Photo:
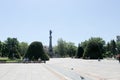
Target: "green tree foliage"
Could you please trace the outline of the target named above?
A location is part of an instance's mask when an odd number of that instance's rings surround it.
[[[105,43],[104,39],[103,41],[102,38],[92,38],[90,39],[89,40],[85,42],[86,47],[85,48],[84,56],[82,57],[87,58],[94,59],[103,58],[102,54],[103,56],[102,52],[103,54],[103,46]],[[82,45],[84,44],[83,42]]]
[[[116,55],[120,53],[120,42],[118,41],[115,42],[115,40],[111,40],[110,43],[109,41],[105,47],[106,50],[104,54],[105,57],[110,57],[108,58],[116,57]]]
[[[100,49],[98,43],[94,42],[89,42],[85,50],[84,59],[86,57],[92,59],[97,59],[102,56],[100,56],[101,52],[100,54]]]
[[[2,57],[8,57],[8,52],[9,54],[6,43],[3,42],[2,44],[2,48],[1,53],[2,51],[1,56]]]
[[[105,51],[106,50],[104,54],[102,55],[105,57],[112,57],[113,55],[111,51],[111,47],[109,41],[105,47]]]
[[[41,60],[45,60],[43,61],[49,60],[49,57],[47,53],[44,53],[41,58]]]
[[[117,50],[117,54],[120,54],[120,42],[117,42],[116,44]]]
[[[110,50],[114,57],[116,54],[116,42],[113,40],[111,40],[110,45]]]
[[[58,42],[57,46],[54,47],[55,55],[57,55],[61,57],[74,57],[75,56],[77,47],[76,47],[74,43],[70,42],[67,42],[61,39],[59,39]]]
[[[29,46],[26,54],[25,53],[25,58],[29,58],[29,60],[38,60],[39,58],[43,60],[49,60],[49,59],[48,55],[44,52],[43,46],[41,42],[35,41],[36,42],[32,42]]]
[[[85,42],[81,42],[81,44],[80,44],[83,49],[85,49],[88,43],[88,40],[83,41]]]
[[[2,42],[0,40],[0,56],[2,56]]]
[[[53,49],[56,56],[57,57],[70,57],[68,56],[72,57],[77,56],[77,58],[79,58],[83,56],[85,58],[97,58],[101,56],[103,56],[100,58],[105,57],[114,57],[118,54],[120,54],[120,41],[116,40],[118,41],[112,40],[105,45],[105,41],[98,37],[94,37],[96,38],[91,38],[88,40],[83,41],[85,42],[81,42],[80,46],[78,46],[78,48],[74,45],[75,44],[71,42],[67,42],[61,39],[58,40],[57,44]],[[18,38],[6,38],[8,39],[3,42],[0,41],[0,57],[9,57],[11,59],[19,58],[24,56],[27,51],[28,47],[28,44],[25,42],[18,43],[20,42],[16,39]],[[47,53],[48,53],[48,47],[44,47],[44,52]],[[79,54],[77,53],[82,53],[84,50],[84,53],[83,54]],[[47,56],[49,55],[45,54],[42,56],[46,55],[45,56],[45,57]],[[76,56],[75,54],[76,52]],[[43,58],[44,58],[44,57],[41,57]]]
[[[8,53],[7,51],[8,55],[8,58],[12,59],[16,58],[20,58],[19,49],[20,49],[19,44],[19,40],[18,42],[17,38],[7,38],[6,42],[5,40],[6,47],[5,45],[6,48],[4,49],[7,49]]]
[[[111,50],[110,43],[108,41],[106,48],[107,51],[110,51]]]
[[[19,43],[20,49],[20,53],[22,57],[24,56],[28,48],[28,43],[24,42],[20,42],[22,43]]]
[[[66,42],[67,48],[67,53],[70,57],[74,57],[76,54],[77,47],[76,47],[74,43],[70,42],[68,42],[67,44]]]
[[[66,45],[67,47],[65,40],[64,42],[61,38],[60,40],[59,38],[57,48],[57,53],[60,54],[61,57],[66,57],[67,55],[67,49]]]
[[[83,56],[84,50],[80,45],[80,43],[77,50],[76,58],[82,58]]]
[[[54,50],[55,57],[61,57],[59,51],[58,50],[58,46],[57,45],[53,47],[53,52]]]

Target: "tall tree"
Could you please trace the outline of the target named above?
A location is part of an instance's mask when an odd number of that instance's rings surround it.
[[[58,42],[57,49],[57,53],[60,54],[61,57],[66,57],[67,55],[67,51],[66,42],[61,39],[59,39]]]
[[[2,56],[2,42],[0,40],[0,56]]]
[[[77,47],[76,47],[74,43],[70,42],[66,43],[67,45],[67,53],[70,57],[74,57],[75,56]]]
[[[80,46],[84,49],[85,49],[89,41],[87,40],[83,41],[85,42],[81,42]]]
[[[102,38],[97,37],[99,38],[94,37],[96,38],[90,38],[87,42],[87,46],[85,48],[84,56],[82,57],[87,58],[94,59],[103,58],[102,54],[103,52],[103,46],[105,43],[104,39],[103,41]],[[86,43],[86,42],[85,41],[85,43]]]
[[[117,42],[116,44],[117,50],[117,54],[120,54],[120,42]]]
[[[104,54],[104,57],[112,57],[113,53],[112,55],[111,48],[111,46],[109,42],[108,42],[106,46],[105,45],[106,51]]]
[[[7,38],[7,40],[5,41],[8,53],[9,53],[8,56],[10,59],[19,58],[20,58],[19,49],[20,49],[19,44],[19,40],[18,42],[17,38]]]
[[[8,45],[4,42],[2,42],[2,52],[1,57],[8,57],[9,52],[7,46]]]
[[[67,42],[61,39],[59,39],[56,46],[54,48],[55,55],[59,57],[75,57],[76,52],[77,48],[73,42]]]
[[[80,45],[79,43],[77,51],[76,58],[82,58],[83,56],[84,50]]]
[[[20,42],[22,43],[19,43],[20,49],[20,55],[23,57],[25,54],[28,48],[28,43],[24,42]]]
[[[113,40],[111,40],[110,44],[111,52],[113,55],[114,57],[116,54],[116,42]]]

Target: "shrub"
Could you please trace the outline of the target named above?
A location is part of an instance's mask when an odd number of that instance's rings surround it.
[[[82,58],[83,56],[84,50],[79,44],[77,51],[76,58]]]
[[[48,53],[47,55],[46,53],[42,55],[41,60],[46,60],[44,61],[49,60],[49,58]]]
[[[29,46],[26,54],[25,53],[25,58],[29,58],[29,60],[38,60],[40,58],[42,60],[49,60],[49,58],[45,52],[44,51],[43,46],[41,42],[35,41],[36,42],[32,42]]]
[[[100,58],[100,59],[104,58],[102,56],[102,53],[101,53],[99,44],[96,42],[92,41],[90,42],[89,42],[85,49],[84,58],[96,59]]]

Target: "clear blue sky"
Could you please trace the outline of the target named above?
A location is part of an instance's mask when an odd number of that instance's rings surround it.
[[[51,29],[53,32],[53,45],[56,45],[59,38],[61,38],[66,41],[74,42],[76,45],[82,41],[87,40],[92,37],[100,37],[104,39],[105,41],[109,41],[112,39],[116,39],[116,35],[120,35],[120,0],[0,0],[0,40],[3,41],[7,39],[7,37],[15,37],[20,41],[24,41],[30,43],[33,41],[39,41],[43,42],[44,46],[49,44],[49,30]]]

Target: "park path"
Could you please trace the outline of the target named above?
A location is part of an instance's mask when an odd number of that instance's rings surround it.
[[[26,64],[20,63],[4,64],[0,64],[0,80],[120,80],[120,63],[116,60],[101,60],[103,61],[91,60],[75,59],[67,58],[53,58],[45,64],[43,63],[30,63]],[[84,79],[81,78],[84,77]]]
[[[35,63],[25,64],[18,63],[20,64],[14,63],[12,64],[0,64],[0,80],[69,80],[68,78],[61,74],[49,68],[49,67],[42,63],[43,64],[38,63],[40,64],[37,63],[33,64]]]
[[[78,59],[64,58],[56,59],[58,58],[54,59],[51,59],[51,61],[47,63],[49,65],[53,68],[57,70],[58,72],[62,72],[62,70],[59,71],[59,67],[61,70],[61,68],[65,70],[70,71],[70,70],[74,73],[79,74],[79,75],[84,77],[89,79],[85,79],[87,80],[120,80],[120,63],[116,60],[100,60],[102,61],[94,60],[88,60]],[[71,77],[71,78],[73,77],[68,75],[67,77]],[[77,80],[76,78],[75,80]]]

